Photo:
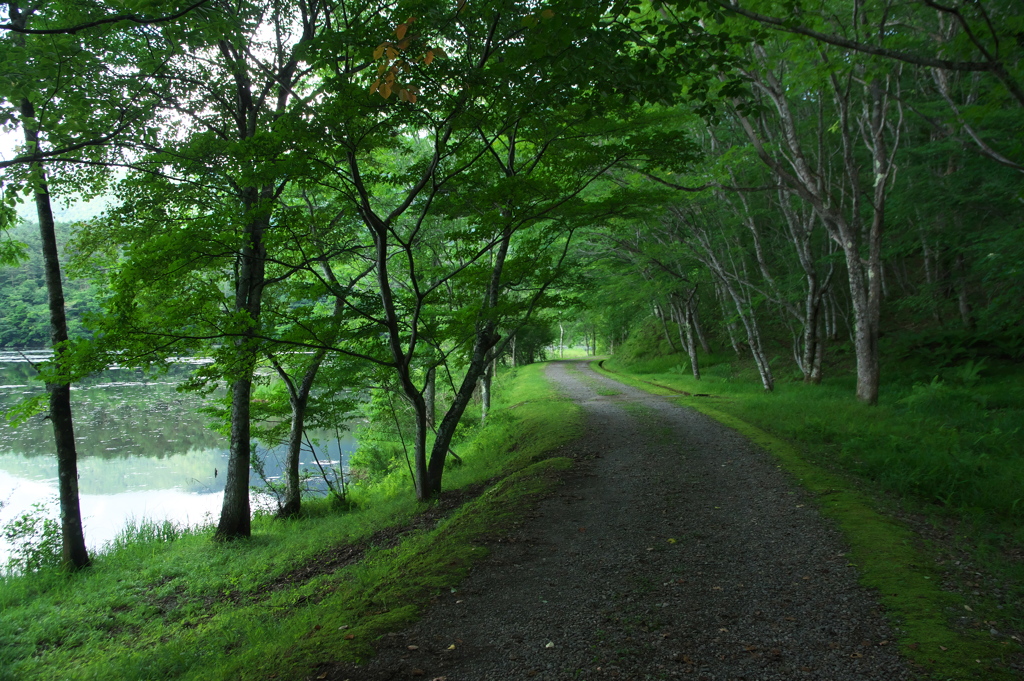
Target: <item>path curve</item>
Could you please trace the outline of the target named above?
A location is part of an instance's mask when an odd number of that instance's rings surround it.
[[[914,679],[872,594],[859,586],[839,533],[765,453],[738,434],[699,413],[594,373],[585,362],[550,363],[547,378],[586,410],[586,435],[557,453],[581,460],[556,494],[539,504],[536,514],[511,537],[492,546],[492,556],[477,566],[456,593],[443,595],[414,626],[383,638],[376,657],[364,666],[340,668],[330,677],[358,681],[421,678],[444,681],[685,678],[703,681],[821,679],[835,680]]]

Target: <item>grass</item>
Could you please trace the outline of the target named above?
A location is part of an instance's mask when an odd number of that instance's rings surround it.
[[[94,567],[77,574],[47,571],[0,581],[0,679],[204,679],[299,678],[334,660],[358,660],[370,654],[372,640],[412,619],[431,598],[458,583],[472,563],[487,554],[477,541],[516,522],[526,507],[557,484],[557,472],[572,464],[565,458],[543,458],[549,450],[579,434],[579,410],[550,391],[537,364],[504,375],[489,424],[459,449],[464,463],[445,472],[449,495],[465,489],[468,500],[447,516],[414,500],[406,472],[400,470],[374,485],[353,490],[354,509],[342,512],[325,500],[309,502],[303,518],[291,520],[256,517],[251,540],[215,545],[209,531],[171,532],[169,528],[139,528],[96,557]]]
[[[1021,456],[1021,418],[1024,411],[1020,367],[1009,365],[978,372],[971,366],[948,367],[929,383],[895,380],[884,386],[878,408],[856,403],[850,378],[841,376],[818,386],[782,379],[773,394],[764,394],[752,367],[729,357],[707,357],[701,382],[694,379],[679,355],[658,356],[653,353],[627,354],[594,367],[621,381],[658,394],[669,395],[741,432],[774,454],[785,469],[817,496],[824,513],[838,521],[851,546],[851,561],[857,564],[865,584],[875,589],[900,632],[900,644],[906,654],[940,679],[1012,678],[1007,663],[1011,657],[1021,660],[1020,632],[1024,627],[1024,571],[1019,553],[1024,541],[1020,520],[1024,514],[1024,460]],[[678,391],[709,395],[678,397]],[[1004,635],[1018,631],[1017,641]]]
[[[573,347],[566,347],[562,350],[561,357],[559,357],[559,352],[556,348],[550,352],[550,359],[554,360],[561,359],[590,359],[594,356],[582,347],[577,346]]]

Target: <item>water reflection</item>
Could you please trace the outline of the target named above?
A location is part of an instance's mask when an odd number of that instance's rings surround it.
[[[169,519],[192,525],[217,518],[220,508],[228,457],[226,438],[207,427],[209,419],[197,411],[203,400],[194,394],[176,392],[175,386],[193,367],[180,363],[165,376],[147,379],[139,372],[114,367],[71,391],[79,459],[80,492],[87,543],[94,550],[113,538],[129,518]],[[33,503],[56,500],[57,473],[51,424],[41,416],[34,416],[16,429],[0,421],[0,525],[29,510]],[[42,392],[30,363],[17,353],[0,353],[0,413],[28,395]],[[313,433],[320,463],[343,463],[356,444],[350,434],[343,433],[340,441],[331,433]],[[259,447],[266,461],[265,474],[270,478],[280,477],[284,449]],[[318,474],[312,455],[304,454],[302,468]],[[9,548],[0,537],[0,564],[6,562]],[[251,472],[250,484],[261,485],[260,479]],[[46,358],[38,353],[28,357],[33,362]]]

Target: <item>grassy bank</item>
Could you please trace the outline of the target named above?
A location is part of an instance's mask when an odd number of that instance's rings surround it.
[[[615,378],[650,391],[668,395],[736,429],[774,453],[799,482],[817,496],[824,511],[841,525],[865,583],[876,590],[901,632],[900,644],[908,655],[939,678],[1016,678],[1011,665],[1022,663],[1021,632],[1024,627],[1024,566],[1022,562],[1024,499],[1024,459],[1021,455],[1021,423],[1024,407],[1020,366],[971,362],[937,369],[934,380],[892,371],[878,408],[856,403],[850,377],[827,378],[820,387],[782,379],[773,394],[764,394],[753,367],[732,357],[708,356],[701,381],[694,380],[681,356],[628,351],[602,364]]]
[[[545,453],[579,433],[579,410],[550,391],[537,364],[503,376],[490,422],[458,450],[464,464],[446,471],[446,496],[436,505],[416,504],[406,471],[399,471],[371,486],[355,488],[353,509],[341,512],[325,503],[310,502],[304,518],[286,521],[257,517],[251,539],[218,546],[210,541],[210,531],[190,532],[172,541],[147,541],[141,536],[96,557],[94,567],[76,575],[45,572],[0,581],[0,679],[202,679],[297,678],[332,660],[358,659],[368,654],[374,637],[411,619],[435,595],[457,583],[473,563],[487,553],[476,540],[510,526],[534,500],[557,484],[556,472],[571,465],[567,459],[545,458]]]

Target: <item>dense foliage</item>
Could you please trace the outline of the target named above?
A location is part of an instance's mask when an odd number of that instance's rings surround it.
[[[18,265],[0,266],[0,311],[0,349],[42,349],[48,345],[50,332],[46,290],[39,245],[38,227],[30,222],[12,228],[6,237],[26,245],[24,262]],[[97,291],[87,279],[65,279],[65,300],[71,334],[81,337],[88,334],[83,320],[91,313],[97,313],[100,309]],[[57,233],[62,252],[66,252],[66,245],[72,234],[71,225],[59,224]]]

